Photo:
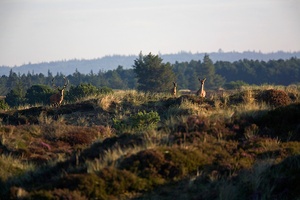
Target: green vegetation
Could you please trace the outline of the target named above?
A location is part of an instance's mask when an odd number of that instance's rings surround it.
[[[120,66],[115,70],[84,75],[77,71],[71,76],[67,76],[70,86],[66,89],[63,104],[57,107],[48,105],[49,96],[55,92],[50,86],[53,77],[50,72],[47,77],[39,75],[18,76],[11,71],[9,77],[1,76],[2,92],[7,91],[0,101],[0,199],[194,199],[299,199],[300,111],[300,89],[294,78],[299,76],[296,72],[288,84],[296,83],[288,86],[278,85],[249,85],[257,82],[253,81],[267,70],[281,81],[285,74],[291,73],[299,61],[296,57],[286,61],[257,62],[245,60],[233,63],[219,62],[214,64],[206,54],[203,61],[193,61],[171,65],[163,62],[159,56],[140,54],[131,70],[125,70]],[[206,87],[206,98],[201,98],[192,93],[186,94],[179,90],[176,97],[171,94],[172,82],[177,81],[179,88],[199,89],[199,76],[207,78]],[[56,74],[57,85],[63,85],[65,80],[63,74]],[[283,69],[283,65],[287,66],[284,74],[277,74]],[[250,65],[259,65],[261,71]],[[122,90],[136,87],[138,90]],[[269,82],[264,76],[263,82]],[[278,67],[274,72],[272,66]],[[232,75],[240,79],[235,80]],[[252,81],[246,81],[249,77]]]
[[[129,131],[139,131],[152,130],[157,128],[157,124],[160,120],[160,117],[158,113],[152,111],[147,113],[146,111],[141,111],[139,112],[131,115],[126,119],[121,119],[123,120],[118,119],[114,119],[113,122],[113,127],[120,132]]]
[[[90,84],[82,83],[75,87],[73,86],[72,85],[69,91],[66,96],[66,99],[70,101],[75,101],[79,99],[81,99],[88,96],[97,96],[100,92],[98,88]]]
[[[27,103],[32,105],[39,104],[45,104],[49,103],[49,99],[50,97],[53,93],[53,91],[49,86],[45,85],[32,85],[27,91],[25,97],[27,99]]]
[[[173,71],[172,70],[170,63],[164,64],[159,56],[155,56],[150,53],[149,55],[144,56],[140,52],[139,58],[134,61],[134,65],[133,67],[134,71],[137,75],[138,79],[138,85],[137,89],[140,91],[149,92],[164,92],[169,91],[172,86],[173,82],[174,80],[175,82],[175,75]]]
[[[83,74],[76,70],[73,74],[67,76],[71,86],[76,87],[83,83],[92,85],[98,88],[106,87],[114,89],[118,89],[125,90],[138,88],[143,91],[168,91],[172,85],[173,81],[177,82],[179,89],[199,90],[199,85],[198,77],[207,77],[206,89],[215,89],[220,87],[228,89],[235,89],[247,85],[258,85],[267,84],[282,85],[286,86],[295,84],[299,84],[300,76],[300,59],[295,57],[284,60],[271,60],[267,62],[263,61],[245,59],[234,62],[217,61],[213,63],[208,54],[188,62],[177,62],[172,65],[163,61],[159,56],[151,54],[143,55],[135,60],[135,64],[133,68],[125,69],[121,66],[118,66],[117,69],[105,71],[93,72]],[[54,77],[58,85],[64,85],[58,81],[63,81],[63,74],[57,74],[54,76],[48,70],[48,74],[37,74],[28,72],[27,74],[19,74],[11,70],[8,76],[4,75],[0,77],[0,95],[7,95],[13,90],[12,95],[16,95],[23,98],[27,90],[33,85],[45,85],[52,86],[51,81]],[[17,101],[18,105],[22,105],[23,99]],[[11,102],[9,106],[16,106],[16,102]],[[158,68],[162,71],[157,72]],[[66,63],[59,63],[63,65]]]
[[[0,197],[6,199],[299,199],[299,192],[300,118],[300,89],[287,87],[282,89],[276,86],[268,86],[252,87],[248,86],[240,90],[217,92],[204,100],[192,94],[173,97],[169,94],[159,93],[154,94],[132,91],[114,91],[114,93],[98,93],[72,103],[67,102],[58,108],[46,106],[8,109],[1,111],[0,140]]]
[[[4,110],[9,109],[9,106],[4,99],[0,99],[0,110]]]

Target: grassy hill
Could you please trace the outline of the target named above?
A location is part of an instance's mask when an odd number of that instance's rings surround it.
[[[113,94],[84,99],[73,103],[66,102],[61,107],[39,106],[1,111],[0,142],[0,199],[300,199],[300,87],[262,87],[250,88],[240,90],[219,92],[207,91],[209,95],[205,100],[193,95],[180,95],[176,97],[166,94],[148,94],[131,91],[117,91]]]

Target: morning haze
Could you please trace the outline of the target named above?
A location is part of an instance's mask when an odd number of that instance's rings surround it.
[[[138,58],[138,55],[123,56],[121,55],[114,55],[95,59],[76,59],[57,61],[37,63],[30,63],[24,64],[20,66],[11,67],[5,66],[0,67],[0,75],[9,75],[11,70],[18,74],[25,74],[29,73],[34,74],[41,74],[48,75],[48,71],[54,74],[61,73],[65,75],[69,75],[77,71],[84,74],[92,73],[90,72],[96,73],[115,69],[119,66],[121,66],[125,69],[131,68],[134,63],[134,60]],[[232,62],[244,59],[253,60],[265,61],[283,59],[288,59],[292,57],[300,58],[300,51],[296,52],[282,52],[282,51],[271,53],[265,53],[249,51],[245,52],[223,52],[220,48],[219,52],[214,52],[208,53],[213,62],[220,61],[227,61]],[[206,53],[199,53],[183,52],[184,51],[174,54],[165,54],[159,55],[163,60],[163,62],[170,62],[172,65],[176,62],[188,62],[192,60],[202,60],[205,54]]]
[[[68,0],[57,1],[47,0],[38,1],[30,0],[19,1],[15,0],[2,0],[0,4],[0,23],[1,27],[0,38],[0,66],[19,66],[25,63],[38,63],[62,60],[103,58],[108,55],[137,55],[141,50],[145,53],[151,52],[155,54],[173,54],[185,50],[193,53],[202,52],[214,52],[221,48],[226,52],[260,51],[266,53],[281,51],[291,52],[300,51],[300,33],[299,18],[300,2],[296,0],[283,1],[279,0],[268,0],[252,1],[230,0],[226,1],[218,0],[209,1],[203,0],[177,0],[173,1],[165,0],[142,1],[136,0],[120,1],[122,0],[104,1],[91,0],[87,1],[79,0],[72,1]]]

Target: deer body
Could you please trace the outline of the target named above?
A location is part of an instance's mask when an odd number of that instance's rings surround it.
[[[173,86],[174,85],[171,91],[172,95],[176,97],[177,93],[177,86],[176,82],[173,82]]]
[[[54,77],[52,80],[52,84],[54,88],[58,90],[58,92],[57,93],[50,96],[50,104],[57,107],[60,106],[64,98],[64,91],[68,84],[68,80],[64,77],[65,81],[64,87],[60,88],[56,86],[55,87],[54,81]]]
[[[205,98],[206,94],[206,91],[204,89],[204,84],[206,79],[205,77],[202,81],[200,78],[198,79],[201,85],[200,84],[200,89],[198,90],[196,94],[198,94],[196,95],[204,98]]]
[[[63,95],[64,90],[59,90],[59,92],[50,96],[50,104],[56,106],[60,106],[63,100],[64,94]]]

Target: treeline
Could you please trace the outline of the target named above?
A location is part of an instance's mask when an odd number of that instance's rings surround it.
[[[217,73],[226,78],[226,82],[241,80],[249,84],[254,84],[258,85],[266,83],[269,84],[284,85],[288,85],[300,82],[300,59],[293,57],[286,60],[281,59],[277,60],[271,60],[267,62],[263,61],[253,60],[246,60],[246,59],[233,62],[225,62],[219,61],[215,63],[216,71]]]
[[[267,62],[255,60],[248,60],[246,59],[233,62],[219,61],[213,63],[208,54],[206,54],[202,60],[192,60],[189,62],[177,62],[171,65],[173,71],[176,76],[176,81],[179,89],[187,89],[196,90],[199,86],[198,78],[207,77],[206,88],[213,89],[220,87],[228,87],[232,84],[236,83],[253,84],[257,85],[266,84],[287,85],[292,84],[296,84],[300,82],[300,59],[293,57],[286,60],[271,60]],[[121,66],[118,66],[115,70],[101,71],[97,73],[91,72],[87,74],[83,74],[76,70],[73,74],[66,76],[71,85],[78,85],[81,83],[88,83],[98,87],[108,87],[114,89],[136,89],[138,86],[137,76],[133,69],[125,69]],[[21,89],[25,91],[33,85],[40,84],[52,86],[51,82],[54,77],[57,85],[63,85],[63,81],[64,74],[59,73],[54,76],[49,70],[47,75],[30,73],[24,74],[16,73],[11,70],[8,76],[4,75],[0,78],[0,95],[5,95],[11,90],[15,88]]]
[[[76,69],[81,73],[88,74],[91,70],[97,73],[100,69],[103,70],[113,70],[119,65],[126,69],[130,69],[134,63],[134,61],[137,57],[137,55],[109,55],[101,58],[89,59],[76,59],[55,61],[36,63],[30,63],[24,64],[20,66],[15,66],[12,68],[8,66],[0,66],[0,76],[4,75],[8,76],[11,69],[18,74],[19,73],[23,74],[24,73],[30,72],[33,74],[38,74],[40,73],[47,74],[49,68],[53,74],[62,73],[67,76],[73,73]],[[252,60],[261,60],[265,61],[281,59],[288,59],[292,57],[296,57],[300,58],[300,51],[294,52],[285,52],[281,51],[266,53],[251,51],[238,52],[234,51],[230,52],[224,52],[220,48],[218,52],[212,52],[208,53],[213,62],[220,61],[227,61],[232,62],[245,59]],[[174,64],[176,61],[181,62],[188,62],[192,60],[198,60],[203,58],[205,54],[204,52],[190,53],[192,52],[181,51],[181,52],[170,54],[159,54],[165,63],[170,62],[168,63]]]

